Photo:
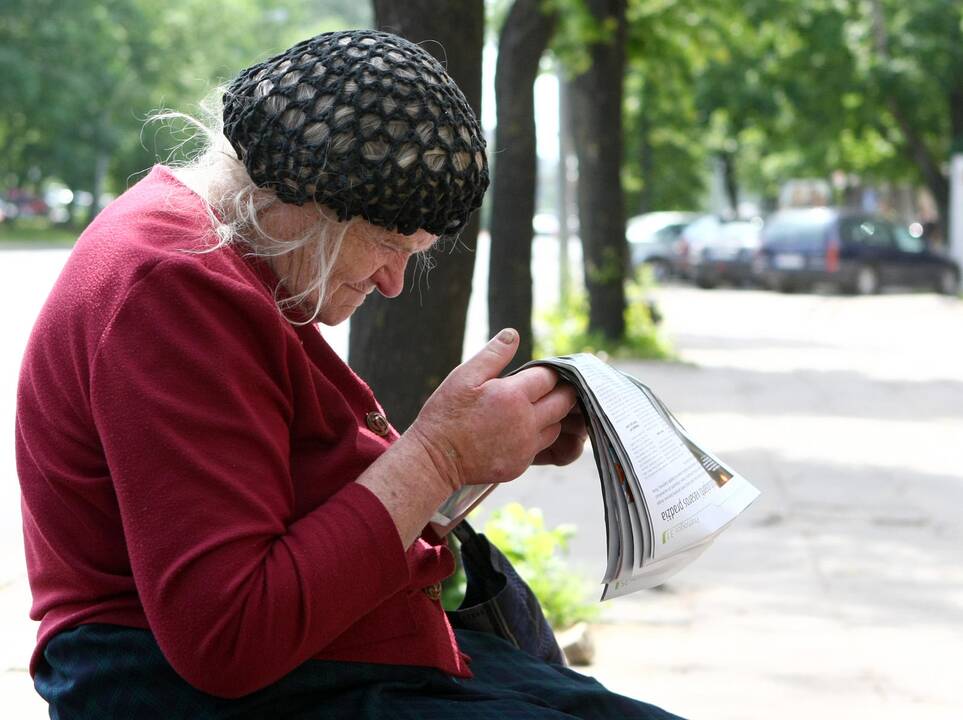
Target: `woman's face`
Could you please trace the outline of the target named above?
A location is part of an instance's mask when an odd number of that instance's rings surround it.
[[[411,235],[404,235],[360,220],[352,224],[345,235],[340,252],[330,273],[326,296],[317,319],[327,325],[336,325],[349,318],[371,292],[376,290],[386,297],[396,297],[403,290],[405,269],[411,255],[428,250],[437,241],[437,236],[421,230]]]
[[[414,254],[428,250],[437,240],[437,236],[421,230],[411,235],[390,231],[362,220],[350,224],[329,274],[326,295],[316,319],[327,325],[336,325],[349,318],[375,288],[386,297],[396,297],[403,289],[405,268],[410,257]],[[260,220],[266,232],[278,238],[294,238],[302,235],[318,222],[317,208],[310,205],[302,207],[280,203],[267,210]],[[302,252],[273,257],[271,262],[279,276],[286,279],[289,292],[295,294],[308,287],[314,278],[309,276],[315,266],[310,262],[305,262]],[[315,298],[309,297],[304,306],[313,310]]]

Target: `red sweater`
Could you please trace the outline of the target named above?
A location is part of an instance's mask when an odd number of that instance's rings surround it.
[[[390,516],[375,495],[353,481],[397,436],[393,428],[385,439],[367,429],[365,414],[380,409],[368,387],[330,350],[315,326],[294,327],[280,316],[271,293],[277,280],[265,266],[230,248],[201,254],[184,251],[211,246],[202,201],[160,166],[104,211],[81,236],[38,319],[24,357],[18,396],[16,438],[28,571],[34,599],[31,616],[41,622],[32,670],[52,634],[88,622],[150,628],[173,668],[195,687],[217,695],[236,697],[268,685],[310,658],[431,666],[456,675],[471,676],[439,603],[422,591],[453,571],[452,555],[428,532],[405,552]]]

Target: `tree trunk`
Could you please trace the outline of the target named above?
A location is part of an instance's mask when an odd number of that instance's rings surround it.
[[[648,98],[643,90],[639,113],[639,162],[641,182],[642,185],[638,203],[638,211],[641,215],[652,211],[653,186],[655,181],[654,174],[654,158],[651,138],[652,124],[650,118]]]
[[[420,274],[414,261],[410,263],[406,277],[406,290],[393,301],[373,294],[352,318],[349,345],[349,363],[369,384],[398,430],[403,431],[412,422],[426,399],[461,359],[467,307],[470,294],[474,262],[473,249],[477,241],[478,219],[477,213],[460,236],[460,241],[446,241],[444,249],[436,252],[437,266],[425,277]],[[481,64],[484,27],[484,0],[452,0],[442,3],[425,0],[412,0],[402,3],[385,0],[373,0],[376,28],[400,35],[423,46],[443,63],[479,117],[481,101]]]
[[[925,184],[933,196],[937,205],[941,236],[948,239],[949,207],[949,179],[941,168],[941,162],[934,156],[922,137],[902,108],[900,99],[892,92],[886,96],[886,105],[893,117],[903,136],[902,151],[918,168]],[[880,0],[871,0],[871,7],[874,37],[874,48],[881,58],[889,59],[888,33],[885,12]],[[951,123],[954,112],[951,99]]]
[[[533,85],[538,73],[540,59],[554,29],[555,17],[542,12],[540,0],[515,0],[500,34],[495,81],[497,112],[494,158],[495,162],[492,192],[491,247],[488,289],[489,336],[506,327],[514,327],[520,332],[520,347],[510,367],[516,367],[531,359],[533,345],[532,322],[532,218],[535,212],[537,167]]]
[[[951,153],[963,153],[963,83],[954,88],[949,95],[950,124],[951,130]]]
[[[950,159],[952,163],[952,156],[963,152],[963,79],[958,77],[956,86],[950,91],[948,100],[949,104],[951,138],[950,147]],[[940,236],[945,246],[949,246],[951,241],[950,234],[950,182],[946,183],[946,195],[942,198],[938,198],[937,202],[940,216]],[[956,210],[963,213],[963,208]]]
[[[949,179],[943,171],[939,162],[903,111],[897,99],[890,98],[888,107],[903,136],[902,150],[918,168],[925,184],[933,196],[938,208],[942,237],[948,237],[949,188]]]
[[[719,155],[722,164],[723,176],[723,182],[728,202],[731,207],[731,218],[738,218],[739,212],[739,194],[738,181],[736,175],[736,163],[735,154],[731,152],[725,151]]]
[[[623,283],[627,270],[627,248],[625,237],[624,203],[620,179],[622,152],[622,99],[625,58],[626,0],[587,0],[587,5],[597,22],[614,27],[608,38],[591,46],[590,53],[592,63],[590,69],[571,81],[572,126],[579,171],[578,200],[581,239],[583,246],[585,282],[589,298],[589,331],[600,333],[609,340],[620,340],[624,335],[625,293]]]

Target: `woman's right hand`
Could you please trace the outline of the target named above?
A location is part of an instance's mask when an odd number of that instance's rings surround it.
[[[498,377],[514,356],[518,347],[518,332],[508,329],[502,331],[474,356],[453,370],[428,400],[405,436],[418,441],[429,456],[439,476],[453,491],[467,484],[507,482],[525,472],[537,454],[552,445],[559,436],[562,421],[576,404],[576,393],[571,385],[559,382],[557,372],[545,367],[531,368],[505,378]]]

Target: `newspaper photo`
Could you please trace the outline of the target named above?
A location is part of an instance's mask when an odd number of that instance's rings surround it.
[[[737,472],[696,442],[647,386],[590,354],[584,353],[532,361],[518,370],[539,365],[551,367],[576,388],[598,470],[603,501],[607,554],[601,599],[608,599],[660,584],[697,558],[709,546],[718,534],[759,496],[759,491]],[[440,508],[432,520],[437,530],[444,535],[489,493],[495,485],[463,487]]]

